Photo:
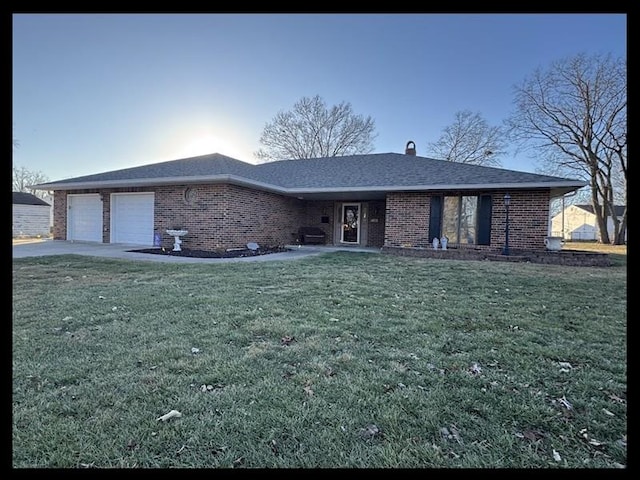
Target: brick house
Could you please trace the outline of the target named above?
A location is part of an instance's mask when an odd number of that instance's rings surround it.
[[[386,153],[280,161],[254,165],[218,154],[205,155],[56,181],[34,187],[54,192],[54,239],[142,245],[150,246],[160,240],[162,246],[169,247],[174,241],[165,230],[179,228],[189,230],[183,241],[183,248],[210,250],[243,247],[250,241],[265,246],[287,245],[299,242],[298,229],[306,225],[324,230],[326,244],[395,248],[430,247],[433,238],[447,237],[449,248],[499,251],[504,245],[506,216],[505,194],[509,193],[509,245],[515,249],[544,250],[544,239],[548,234],[550,200],[576,190],[586,184],[576,180],[489,167],[457,163],[416,156],[414,148],[408,148],[404,154]]]

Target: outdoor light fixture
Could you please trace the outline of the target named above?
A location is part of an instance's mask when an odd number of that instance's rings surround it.
[[[506,211],[505,228],[505,242],[504,247],[502,253],[504,255],[509,255],[509,209],[511,197],[507,192],[504,197],[504,202]]]

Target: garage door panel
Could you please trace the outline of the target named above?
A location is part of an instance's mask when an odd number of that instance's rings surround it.
[[[111,201],[112,202],[111,211],[112,222],[111,229],[112,234],[111,243],[124,243],[140,245],[153,245],[154,211],[154,193],[145,193],[143,194],[112,194]]]
[[[69,194],[67,197],[67,239],[75,241],[87,241],[102,242],[103,205],[98,194]]]

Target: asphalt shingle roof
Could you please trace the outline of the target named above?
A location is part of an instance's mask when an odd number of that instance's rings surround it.
[[[112,184],[120,182],[134,183],[138,180],[150,185],[157,180],[157,184],[180,181],[190,182],[230,176],[248,183],[266,184],[276,190],[296,192],[324,190],[383,189],[400,189],[404,187],[418,187],[425,188],[504,185],[513,186],[524,184],[542,186],[581,186],[585,183],[576,180],[504,169],[458,163],[399,153],[379,153],[325,158],[286,160],[254,165],[219,154],[213,154],[146,165],[67,179],[40,185],[39,188],[60,189],[88,184],[95,185],[104,182]]]
[[[157,163],[77,177],[47,184],[52,186],[57,183],[80,182],[99,182],[108,181],[180,177],[186,177],[220,175],[230,174],[249,178],[254,165],[219,154],[206,155]]]
[[[594,213],[593,205],[589,204],[576,204],[575,206],[588,212],[592,214]],[[617,205],[613,208],[615,209],[615,213],[617,217],[621,217],[623,216],[625,207],[622,205]]]
[[[13,195],[12,202],[13,204],[36,205],[50,206],[50,204],[34,195],[30,193],[24,192],[12,192],[12,197]]]
[[[458,163],[396,153],[387,153],[324,158],[281,161],[257,165],[256,170],[261,181],[278,184],[288,188],[317,188],[407,186],[467,185],[472,184],[542,182],[558,181],[560,178],[509,170]]]

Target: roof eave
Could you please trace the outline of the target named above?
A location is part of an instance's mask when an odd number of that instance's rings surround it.
[[[335,187],[287,188],[234,175],[224,175],[150,178],[139,179],[78,182],[57,182],[40,184],[28,187],[40,190],[70,190],[138,187],[164,185],[189,184],[212,184],[227,183],[259,189],[285,195],[299,195],[319,193],[362,192],[391,192],[414,191],[445,191],[510,190],[535,189],[550,189],[554,196],[560,196],[585,186],[585,182],[566,180],[568,181],[542,182],[457,184],[413,185],[343,186]]]

